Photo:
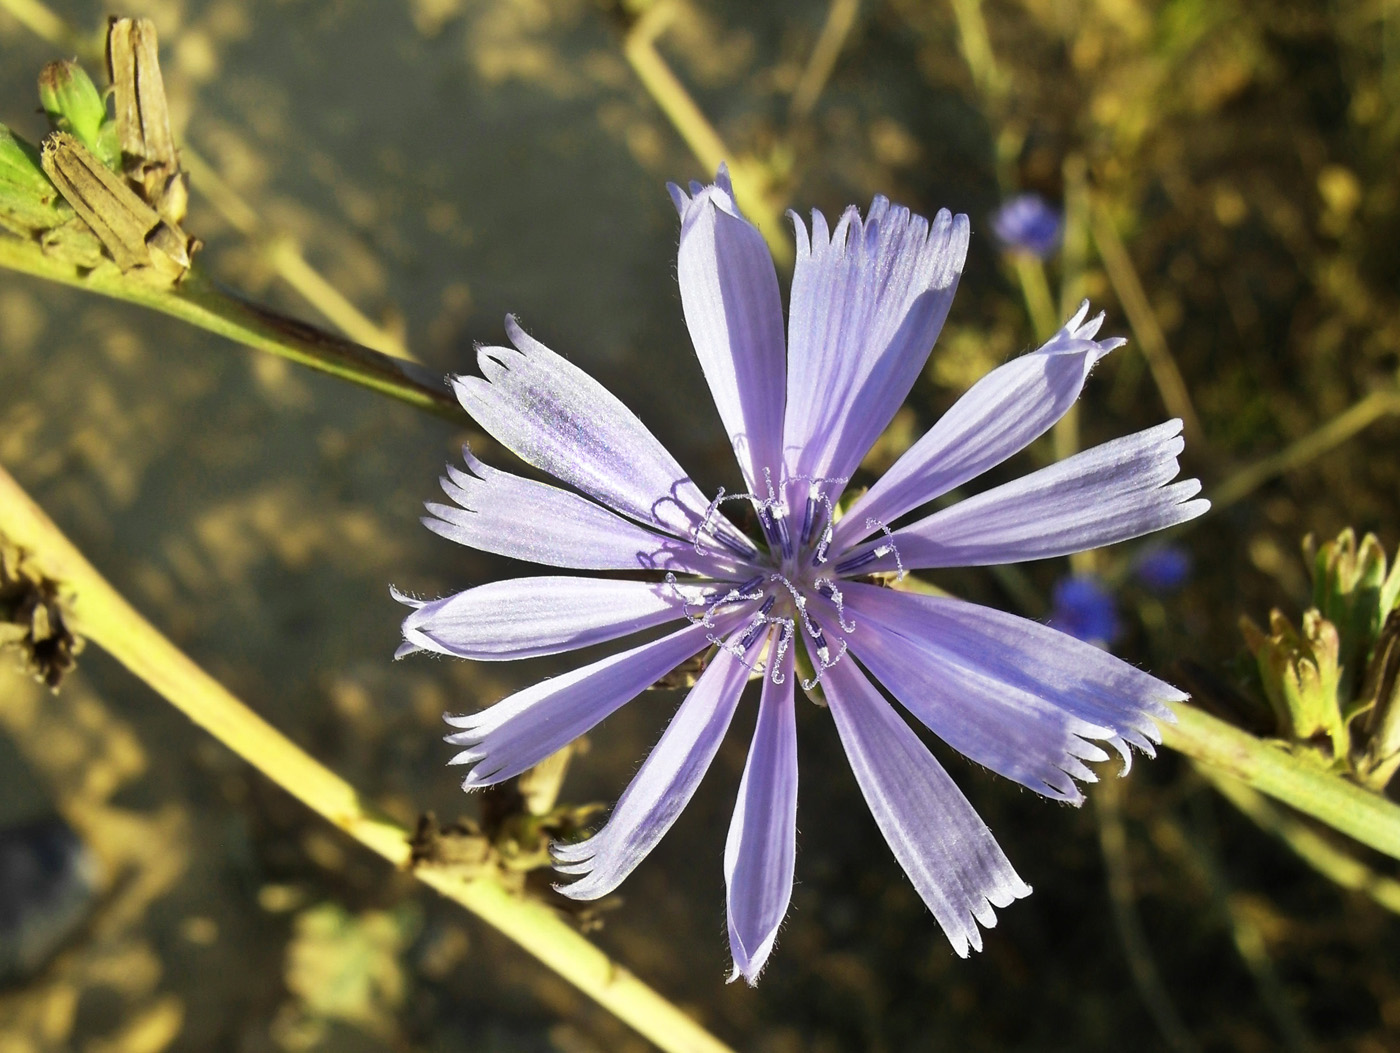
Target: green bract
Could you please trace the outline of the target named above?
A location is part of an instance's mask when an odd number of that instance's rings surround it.
[[[109,117],[105,100],[83,68],[74,60],[50,62],[42,71],[39,78],[40,101],[54,129],[72,134],[113,170],[119,170],[121,157],[116,124]]]

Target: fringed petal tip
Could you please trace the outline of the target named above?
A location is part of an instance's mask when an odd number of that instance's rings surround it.
[[[1082,354],[1087,356],[1086,366],[1090,368],[1112,351],[1126,345],[1127,339],[1118,336],[1095,339],[1107,316],[1103,310],[1092,318],[1088,318],[1090,303],[1086,298],[1075,313],[1037,352],[1042,355],[1067,354]]]
[[[968,958],[973,951],[979,952],[983,950],[982,929],[995,929],[998,919],[995,911],[1009,907],[1015,901],[1029,896],[1033,889],[1012,872],[1007,880],[1000,886],[984,892],[976,904],[965,905],[968,912],[963,925],[955,932],[945,927],[945,933],[955,954],[964,959]]]
[[[418,652],[437,650],[428,639],[418,632],[414,623],[419,616],[417,612],[431,602],[411,595],[390,584],[389,589],[391,597],[396,601],[412,609],[402,623],[403,640],[394,652],[393,659],[397,661]],[[423,521],[428,523],[426,516]]]
[[[689,183],[688,192],[675,183],[667,183],[666,188],[683,226],[687,225],[688,217],[693,216],[694,206],[703,199],[711,199],[721,210],[735,215],[739,214],[727,163],[721,163],[716,173],[713,183],[706,185],[693,180]]]

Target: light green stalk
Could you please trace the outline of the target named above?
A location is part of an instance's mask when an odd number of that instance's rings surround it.
[[[226,690],[152,626],[114,590],[6,472],[0,468],[0,536],[24,550],[34,566],[60,584],[63,595],[71,597],[66,614],[67,627],[100,646],[200,726],[303,803],[399,869],[411,867],[408,831],[373,812],[354,788],[298,747]],[[540,901],[514,895],[492,877],[465,877],[444,868],[419,867],[411,871],[416,878],[481,918],[668,1053],[728,1053],[728,1048],[670,1002],[615,963]]]
[[[1179,721],[1174,725],[1161,725],[1164,745],[1206,765],[1223,778],[1233,778],[1296,809],[1389,856],[1400,859],[1400,806],[1378,793],[1367,790],[1327,768],[1309,754],[1292,752],[1284,743],[1260,739],[1185,703],[1172,706]]]

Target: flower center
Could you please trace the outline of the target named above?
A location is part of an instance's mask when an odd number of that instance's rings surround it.
[[[793,641],[800,641],[813,675],[801,679],[805,691],[816,689],[825,671],[844,658],[848,648],[845,638],[829,639],[836,625],[843,634],[855,631],[856,625],[848,616],[834,574],[828,560],[836,516],[832,495],[847,480],[823,478],[785,478],[775,487],[771,470],[764,469],[764,494],[718,492],[692,536],[696,553],[705,554],[710,544],[725,544],[711,526],[725,503],[742,501],[753,507],[763,538],[758,544],[765,556],[757,561],[763,572],[738,585],[721,584],[695,595],[681,596],[688,618],[712,627],[718,609],[739,605],[751,606],[748,624],[722,640],[714,633],[707,638],[741,659],[766,631],[773,634],[765,659],[754,665],[755,671],[770,676],[774,683],[782,683],[781,663]],[[825,601],[827,629],[813,616],[810,600],[819,596]],[[894,548],[892,540],[860,562],[869,562],[889,554]],[[800,494],[803,506],[800,521],[788,504]],[[674,575],[667,575],[667,582],[682,595]],[[888,539],[890,531],[881,524],[880,528]]]

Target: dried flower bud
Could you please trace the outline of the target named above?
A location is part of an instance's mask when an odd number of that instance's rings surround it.
[[[188,201],[187,178],[179,167],[158,58],[158,42],[154,23],[148,19],[112,18],[109,23],[107,50],[108,69],[113,87],[118,134],[128,176],[162,217],[176,227],[183,222]]]
[[[84,222],[90,227],[122,272],[155,285],[168,286],[177,283],[189,269],[190,258],[198,243],[170,224],[132,190],[120,177],[106,168],[73,135],[55,132],[44,141],[40,158],[44,170]]]
[[[1384,789],[1400,765],[1400,610],[1392,609],[1378,638],[1372,659],[1366,671],[1362,694],[1357,707],[1366,711],[1364,747],[1358,748],[1353,763],[1359,779],[1376,789]]]
[[[24,669],[52,688],[57,689],[63,678],[75,666],[75,657],[82,649],[83,641],[72,634],[66,626],[58,584],[45,577],[29,563],[22,551],[0,538],[0,649],[17,651]]]

